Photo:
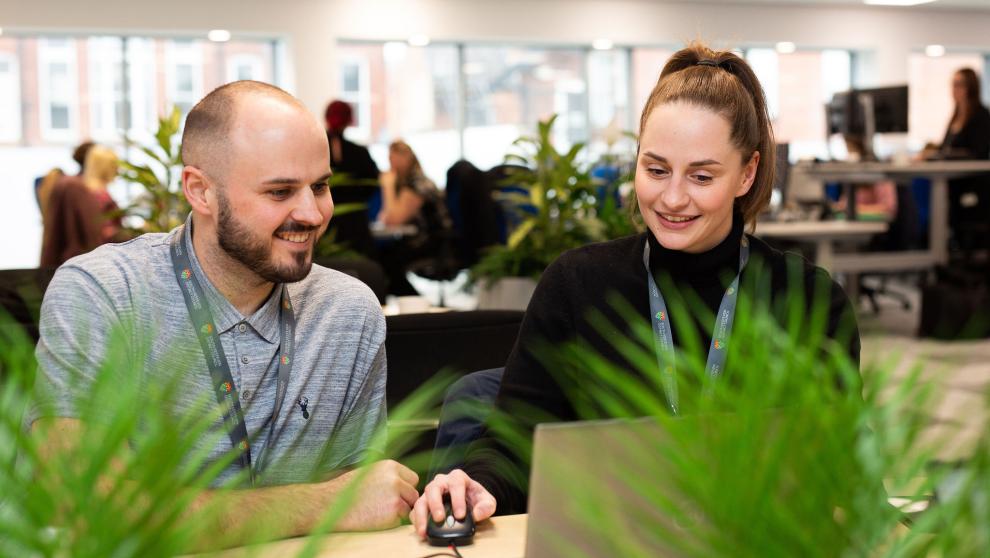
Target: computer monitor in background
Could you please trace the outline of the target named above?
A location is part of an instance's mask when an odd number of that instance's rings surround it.
[[[866,160],[875,159],[873,148],[873,134],[878,133],[906,133],[908,129],[908,86],[898,86],[868,89],[852,90],[835,94],[830,102],[826,104],[827,135],[841,134],[862,147],[861,157]]]
[[[858,90],[858,95],[861,99],[866,95],[872,100],[874,128],[874,133],[908,133],[908,85],[900,86]]]

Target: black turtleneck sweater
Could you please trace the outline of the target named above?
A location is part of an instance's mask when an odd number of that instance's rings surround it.
[[[508,360],[496,403],[497,410],[509,412],[516,407],[514,402],[523,402],[561,420],[574,420],[579,418],[560,387],[532,348],[541,341],[557,344],[578,339],[613,363],[629,366],[610,339],[629,334],[629,326],[610,301],[615,294],[624,298],[635,312],[645,320],[650,314],[646,272],[643,263],[644,242],[651,243],[651,268],[670,307],[670,298],[688,287],[696,293],[712,313],[716,313],[727,286],[738,270],[740,243],[743,232],[742,218],[736,214],[731,232],[719,245],[704,253],[693,254],[665,249],[648,233],[583,247],[565,253],[547,268],[529,304],[515,347]],[[787,256],[750,235],[750,259],[740,279],[741,291],[746,292],[747,285],[768,284],[771,297],[781,297],[791,286],[787,269],[797,263],[806,299],[810,301],[817,282],[825,281],[830,288],[828,336],[848,344],[852,360],[858,364],[860,343],[853,310],[843,290],[820,268],[793,254]],[[498,514],[523,513],[526,509],[526,495],[515,486],[526,481],[528,471],[490,430],[469,448],[465,471],[489,490],[498,501]],[[591,309],[599,311],[610,325],[603,331],[586,320]],[[699,337],[707,352],[712,333],[695,320]],[[519,470],[519,477],[510,481],[505,472],[507,466]],[[523,425],[531,437],[536,421],[531,420]],[[676,324],[672,339],[678,344]],[[670,293],[670,281],[679,288]]]

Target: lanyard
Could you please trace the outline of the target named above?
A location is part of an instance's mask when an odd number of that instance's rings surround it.
[[[677,385],[675,358],[669,314],[664,300],[650,269],[650,244],[648,238],[643,250],[643,261],[647,274],[652,326],[653,328],[657,362],[661,373],[661,384],[666,396],[672,414],[678,414],[679,399]],[[717,378],[723,371],[726,358],[726,347],[731,331],[738,294],[738,282],[749,256],[749,240],[743,235],[740,247],[739,271],[722,298],[718,311],[706,364],[706,374],[711,378]]]
[[[234,448],[241,450],[238,457],[241,467],[249,472],[252,486],[255,482],[255,471],[252,467],[251,453],[247,431],[238,395],[225,354],[201,285],[192,269],[191,262],[184,243],[184,228],[180,228],[173,237],[171,244],[171,254],[174,271],[207,363],[215,391],[216,398],[223,411],[223,421]],[[290,375],[294,340],[295,320],[287,289],[283,285],[280,304],[280,338],[277,387],[274,410],[270,421],[268,441],[272,440],[274,426],[284,400]],[[191,219],[188,223],[191,231]]]

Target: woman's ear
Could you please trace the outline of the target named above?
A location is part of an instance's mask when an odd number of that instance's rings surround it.
[[[756,174],[761,156],[759,151],[754,151],[750,158],[744,166],[742,176],[742,180],[736,192],[735,197],[741,197],[748,193],[754,183]]]

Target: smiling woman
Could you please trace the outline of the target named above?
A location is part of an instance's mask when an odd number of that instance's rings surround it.
[[[639,208],[649,229],[647,233],[568,251],[546,269],[527,310],[516,346],[507,363],[496,402],[496,415],[507,417],[530,436],[537,423],[550,419],[575,420],[579,414],[562,385],[576,386],[592,400],[608,401],[609,387],[594,378],[562,378],[557,366],[550,366],[555,349],[576,339],[611,363],[643,376],[644,382],[657,389],[671,414],[687,414],[697,409],[701,384],[728,382],[724,375],[761,373],[727,357],[737,303],[769,314],[785,329],[794,316],[806,317],[801,335],[816,335],[837,341],[854,364],[859,360],[859,336],[852,308],[843,290],[821,269],[796,256],[781,253],[743,231],[768,204],[773,175],[774,141],[762,88],[748,64],[730,51],[715,51],[696,43],[674,54],[664,68],[642,112],[635,184]],[[427,514],[436,512],[441,493],[450,491],[456,516],[465,498],[477,521],[498,509],[501,514],[525,511],[527,494],[518,479],[525,478],[526,466],[516,457],[530,452],[500,431],[489,430],[470,447],[464,470],[440,476],[428,486],[413,512],[417,526],[425,526]],[[654,332],[648,349],[656,363],[630,362],[620,348],[634,342],[640,325]],[[696,360],[704,364],[704,378],[694,378],[677,368]],[[818,371],[801,370],[811,380]]]

